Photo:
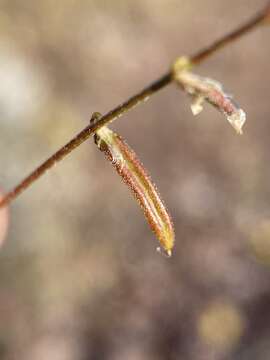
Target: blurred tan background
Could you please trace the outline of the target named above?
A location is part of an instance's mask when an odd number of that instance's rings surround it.
[[[167,260],[156,252],[157,243],[136,203],[109,164],[90,139],[46,175],[12,204],[9,233],[0,255],[0,359],[98,360],[103,359],[149,360],[170,359],[200,360],[251,359],[270,359],[270,184],[269,149],[270,127],[269,80],[270,28],[261,28],[225,49],[198,68],[196,72],[222,82],[226,90],[232,94],[248,114],[243,136],[238,137],[221,114],[208,106],[199,116],[193,117],[190,110],[190,100],[173,85],[160,92],[148,102],[114,123],[112,127],[128,140],[152,175],[174,219],[176,235],[176,245],[173,257]],[[92,0],[40,1],[0,0],[0,185],[7,191],[84,127],[88,122],[93,111],[107,112],[165,72],[175,56],[193,53],[241,23],[264,6],[265,0],[203,0],[115,0],[108,1]]]

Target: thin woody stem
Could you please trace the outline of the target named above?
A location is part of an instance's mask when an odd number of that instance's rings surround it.
[[[125,102],[117,107],[86,127],[78,134],[43,163],[12,190],[5,195],[0,201],[0,208],[8,204],[20,194],[24,191],[48,170],[90,137],[98,129],[104,125],[118,118],[142,102],[144,102],[149,99],[149,97],[167,85],[172,81],[170,71],[149,86],[144,89],[139,93],[133,96]]]
[[[61,160],[85,141],[98,129],[104,125],[109,123],[118,118],[136,106],[145,101],[160,90],[170,84],[173,80],[172,72],[171,70],[137,94],[133,96],[125,102],[103,116],[95,122],[89,125],[85,128],[65,145],[61,148],[36,169],[12,190],[5,195],[0,201],[0,208],[8,204],[37,180],[48,170]],[[226,46],[263,23],[267,16],[269,18],[270,8],[270,2],[263,11],[259,13],[242,26],[238,28],[234,31],[226,35],[208,47],[201,50],[190,58],[192,65],[197,65],[219,50]]]
[[[265,9],[260,12],[252,18],[247,22],[235,30],[216,41],[209,46],[203,49],[191,57],[191,60],[194,65],[196,65],[202,62],[207,58],[223,48],[236,40],[254,29],[262,24],[266,18],[270,16],[270,2],[265,8]]]

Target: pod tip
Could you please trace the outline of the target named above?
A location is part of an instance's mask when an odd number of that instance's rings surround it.
[[[170,249],[162,249],[161,247],[157,247],[156,251],[157,249],[157,253],[158,252],[165,256],[165,257],[170,258],[172,255],[172,250]]]

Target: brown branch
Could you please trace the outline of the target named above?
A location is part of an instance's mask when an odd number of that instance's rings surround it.
[[[147,100],[158,91],[170,84],[173,80],[172,72],[171,70],[137,94],[133,96],[125,102],[103,116],[95,122],[90,124],[64,146],[42,164],[36,169],[12,190],[5,195],[0,201],[0,207],[6,206],[8,204],[37,180],[48,170],[61,160],[72,151],[85,141],[98,129],[104,125],[109,123],[118,118],[139,104]],[[226,46],[263,23],[266,19],[269,20],[270,7],[270,3],[268,3],[267,7],[243,25],[197,53],[190,58],[192,65],[197,65],[219,50]]]
[[[241,26],[235,30],[216,41],[212,44],[192,56],[192,63],[197,65],[216,52],[220,50],[227,45],[228,45],[249,32],[253,30],[265,22],[265,20],[268,20],[270,16],[270,3],[268,3],[266,7],[260,12],[255,16]]]
[[[98,129],[104,125],[117,119],[140,103],[146,101],[152,95],[171,82],[171,73],[167,73],[159,79],[143,90],[129,99],[125,102],[103,116],[95,122],[90,124],[53,155],[37,168],[11,191],[4,196],[0,201],[0,208],[9,203],[47,171],[60,161],[67,155],[90,137]]]

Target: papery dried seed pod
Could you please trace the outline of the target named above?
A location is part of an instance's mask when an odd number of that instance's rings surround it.
[[[237,133],[242,134],[242,128],[246,120],[246,113],[232,100],[232,96],[227,94],[220,83],[212,79],[206,77],[202,77],[187,70],[187,68],[179,66],[181,62],[187,61],[184,56],[177,61],[173,68],[173,76],[176,81],[192,98],[191,110],[195,116],[202,111],[204,100],[211,104],[224,114]]]
[[[160,196],[156,187],[145,169],[135,153],[120,136],[105,126],[104,126],[95,132],[94,139],[100,150],[105,154],[123,180],[131,190],[134,196],[139,203],[151,228],[156,235],[167,256],[171,256],[174,243],[174,232],[172,220]],[[101,114],[97,113],[94,113],[91,120],[94,121]]]

